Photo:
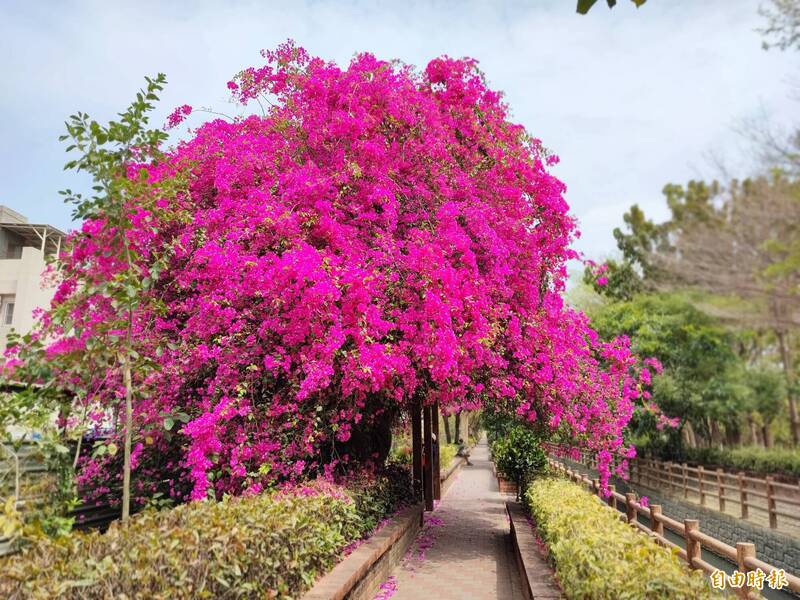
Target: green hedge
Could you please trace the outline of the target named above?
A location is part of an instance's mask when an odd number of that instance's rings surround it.
[[[127,527],[114,525],[105,533],[77,533],[59,538],[42,538],[15,555],[0,560],[0,598],[132,599],[245,598],[296,598],[337,562],[345,546],[367,534],[391,507],[388,499],[377,508],[369,502],[376,495],[387,498],[396,480],[383,476],[352,492],[322,483],[284,493],[186,504],[159,512],[146,511],[133,517]]]
[[[683,461],[701,463],[710,467],[725,467],[775,475],[779,473],[796,476],[800,476],[800,450],[785,448],[765,448],[758,446],[747,446],[738,448],[721,450],[715,449],[684,449]]]
[[[528,489],[525,498],[537,528],[547,545],[563,590],[569,599],[613,600],[670,598],[674,600],[718,598],[722,597],[714,591],[699,572],[690,572],[676,554],[659,546],[651,539],[619,520],[615,511],[577,485],[561,479],[537,479]]]
[[[458,445],[452,444],[444,444],[440,446],[440,467],[442,475],[446,474],[448,468],[458,452]]]

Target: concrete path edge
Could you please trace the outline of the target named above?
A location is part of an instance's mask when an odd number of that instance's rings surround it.
[[[315,583],[313,587],[303,595],[301,600],[372,600],[379,589],[380,585],[398,564],[417,535],[422,519],[423,507],[421,503],[407,508],[394,517],[391,522],[377,532]],[[460,457],[455,457],[448,469],[441,477],[443,495],[456,478],[465,461]]]
[[[523,507],[519,502],[507,501],[506,508],[509,518],[510,530],[514,552],[524,594],[527,600],[547,600],[564,598],[553,578],[552,573],[537,545]]]

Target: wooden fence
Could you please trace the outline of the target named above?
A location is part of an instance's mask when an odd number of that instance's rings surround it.
[[[662,513],[661,506],[656,504],[645,507],[637,501],[634,493],[621,494],[610,486],[611,495],[605,501],[616,510],[621,506],[625,506],[625,513],[619,513],[619,518],[654,538],[662,546],[676,549],[679,556],[686,561],[690,568],[703,570],[709,576],[718,569],[701,558],[701,552],[704,547],[736,564],[739,571],[745,574],[760,569],[767,574],[777,568],[757,558],[754,543],[740,542],[733,547],[701,531],[698,519],[685,519],[682,523]],[[589,490],[602,498],[599,480],[590,478],[570,468],[563,463],[551,457],[547,461],[554,470],[563,474],[576,483],[587,486]],[[749,599],[761,598],[757,590],[749,588],[746,583],[736,591],[742,598]],[[789,589],[796,593],[800,593],[800,578],[792,574],[786,573]],[[665,537],[665,529],[669,530],[684,539],[686,548],[682,548]],[[638,514],[648,518],[651,524],[649,528],[638,521]]]
[[[46,500],[46,496],[54,485],[52,481],[53,475],[47,468],[34,443],[25,443],[16,452],[8,445],[0,444],[0,500],[4,501],[11,496],[17,497],[17,509],[22,513],[34,509]],[[75,517],[74,529],[105,528],[114,520],[120,517],[120,507],[111,506],[105,502],[96,503],[81,503],[72,510],[69,516]],[[0,534],[0,556],[5,555],[12,550],[9,540]],[[81,489],[78,496],[84,496],[88,490]]]
[[[772,476],[758,477],[747,475],[743,472],[733,472],[722,469],[707,469],[702,466],[691,467],[686,463],[665,462],[641,458],[635,458],[629,461],[629,481],[633,483],[668,492],[674,492],[685,499],[698,502],[701,506],[717,509],[722,513],[736,514],[743,519],[758,521],[751,513],[751,509],[759,512],[758,516],[773,529],[786,526],[800,528],[800,483],[777,482]],[[579,462],[590,468],[596,468],[596,462],[593,456],[586,452],[581,452]],[[549,445],[548,450],[555,454],[559,454],[557,446]]]

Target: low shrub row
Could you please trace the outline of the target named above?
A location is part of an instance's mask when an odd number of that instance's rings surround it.
[[[349,483],[347,489],[320,481],[264,495],[192,503],[161,511],[146,511],[133,517],[127,526],[113,524],[107,533],[75,533],[57,538],[41,537],[14,555],[0,560],[0,597],[9,599],[28,598],[104,599],[117,598],[180,599],[187,598],[296,598],[337,562],[345,546],[369,533],[406,495],[403,478],[389,474]]]
[[[758,446],[747,446],[738,448],[721,450],[717,449],[688,449],[685,460],[711,466],[752,471],[768,474],[782,474],[800,477],[800,453],[796,449],[782,448],[766,448]]]
[[[577,485],[561,479],[536,479],[529,487],[525,499],[539,533],[547,545],[564,593],[571,599],[613,600],[670,598],[675,600],[717,598],[721,597],[710,586],[700,572],[690,572],[676,554],[656,544],[653,540],[620,521],[615,511]]]
[[[701,464],[710,468],[720,467],[735,470],[741,470],[767,474],[781,474],[800,478],[800,453],[795,449],[778,447],[766,448],[759,446],[746,446],[728,449],[710,448],[682,448],[676,453],[660,452],[656,449],[647,446],[641,447],[637,444],[637,452],[642,455],[651,456],[660,460]]]

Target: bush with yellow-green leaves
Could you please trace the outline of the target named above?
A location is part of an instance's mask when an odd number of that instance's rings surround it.
[[[696,600],[719,597],[700,572],[691,572],[675,553],[658,545],[655,541],[620,521],[615,511],[574,483],[560,479],[536,479],[528,488],[525,498],[537,529],[547,546],[564,593],[572,600],[584,599],[601,600],[651,599]]]
[[[440,467],[442,474],[445,474],[456,455],[458,450],[458,446],[454,444],[442,444],[440,448]]]
[[[371,531],[381,514],[385,515],[397,501],[399,484],[391,478],[380,476],[347,488],[324,483],[313,483],[271,494],[188,503],[166,511],[146,511],[133,517],[127,526],[115,524],[106,533],[74,533],[56,538],[42,537],[27,545],[20,553],[0,559],[0,599],[154,599],[297,598],[338,561],[345,547]],[[379,505],[368,500],[377,494],[386,500]]]

